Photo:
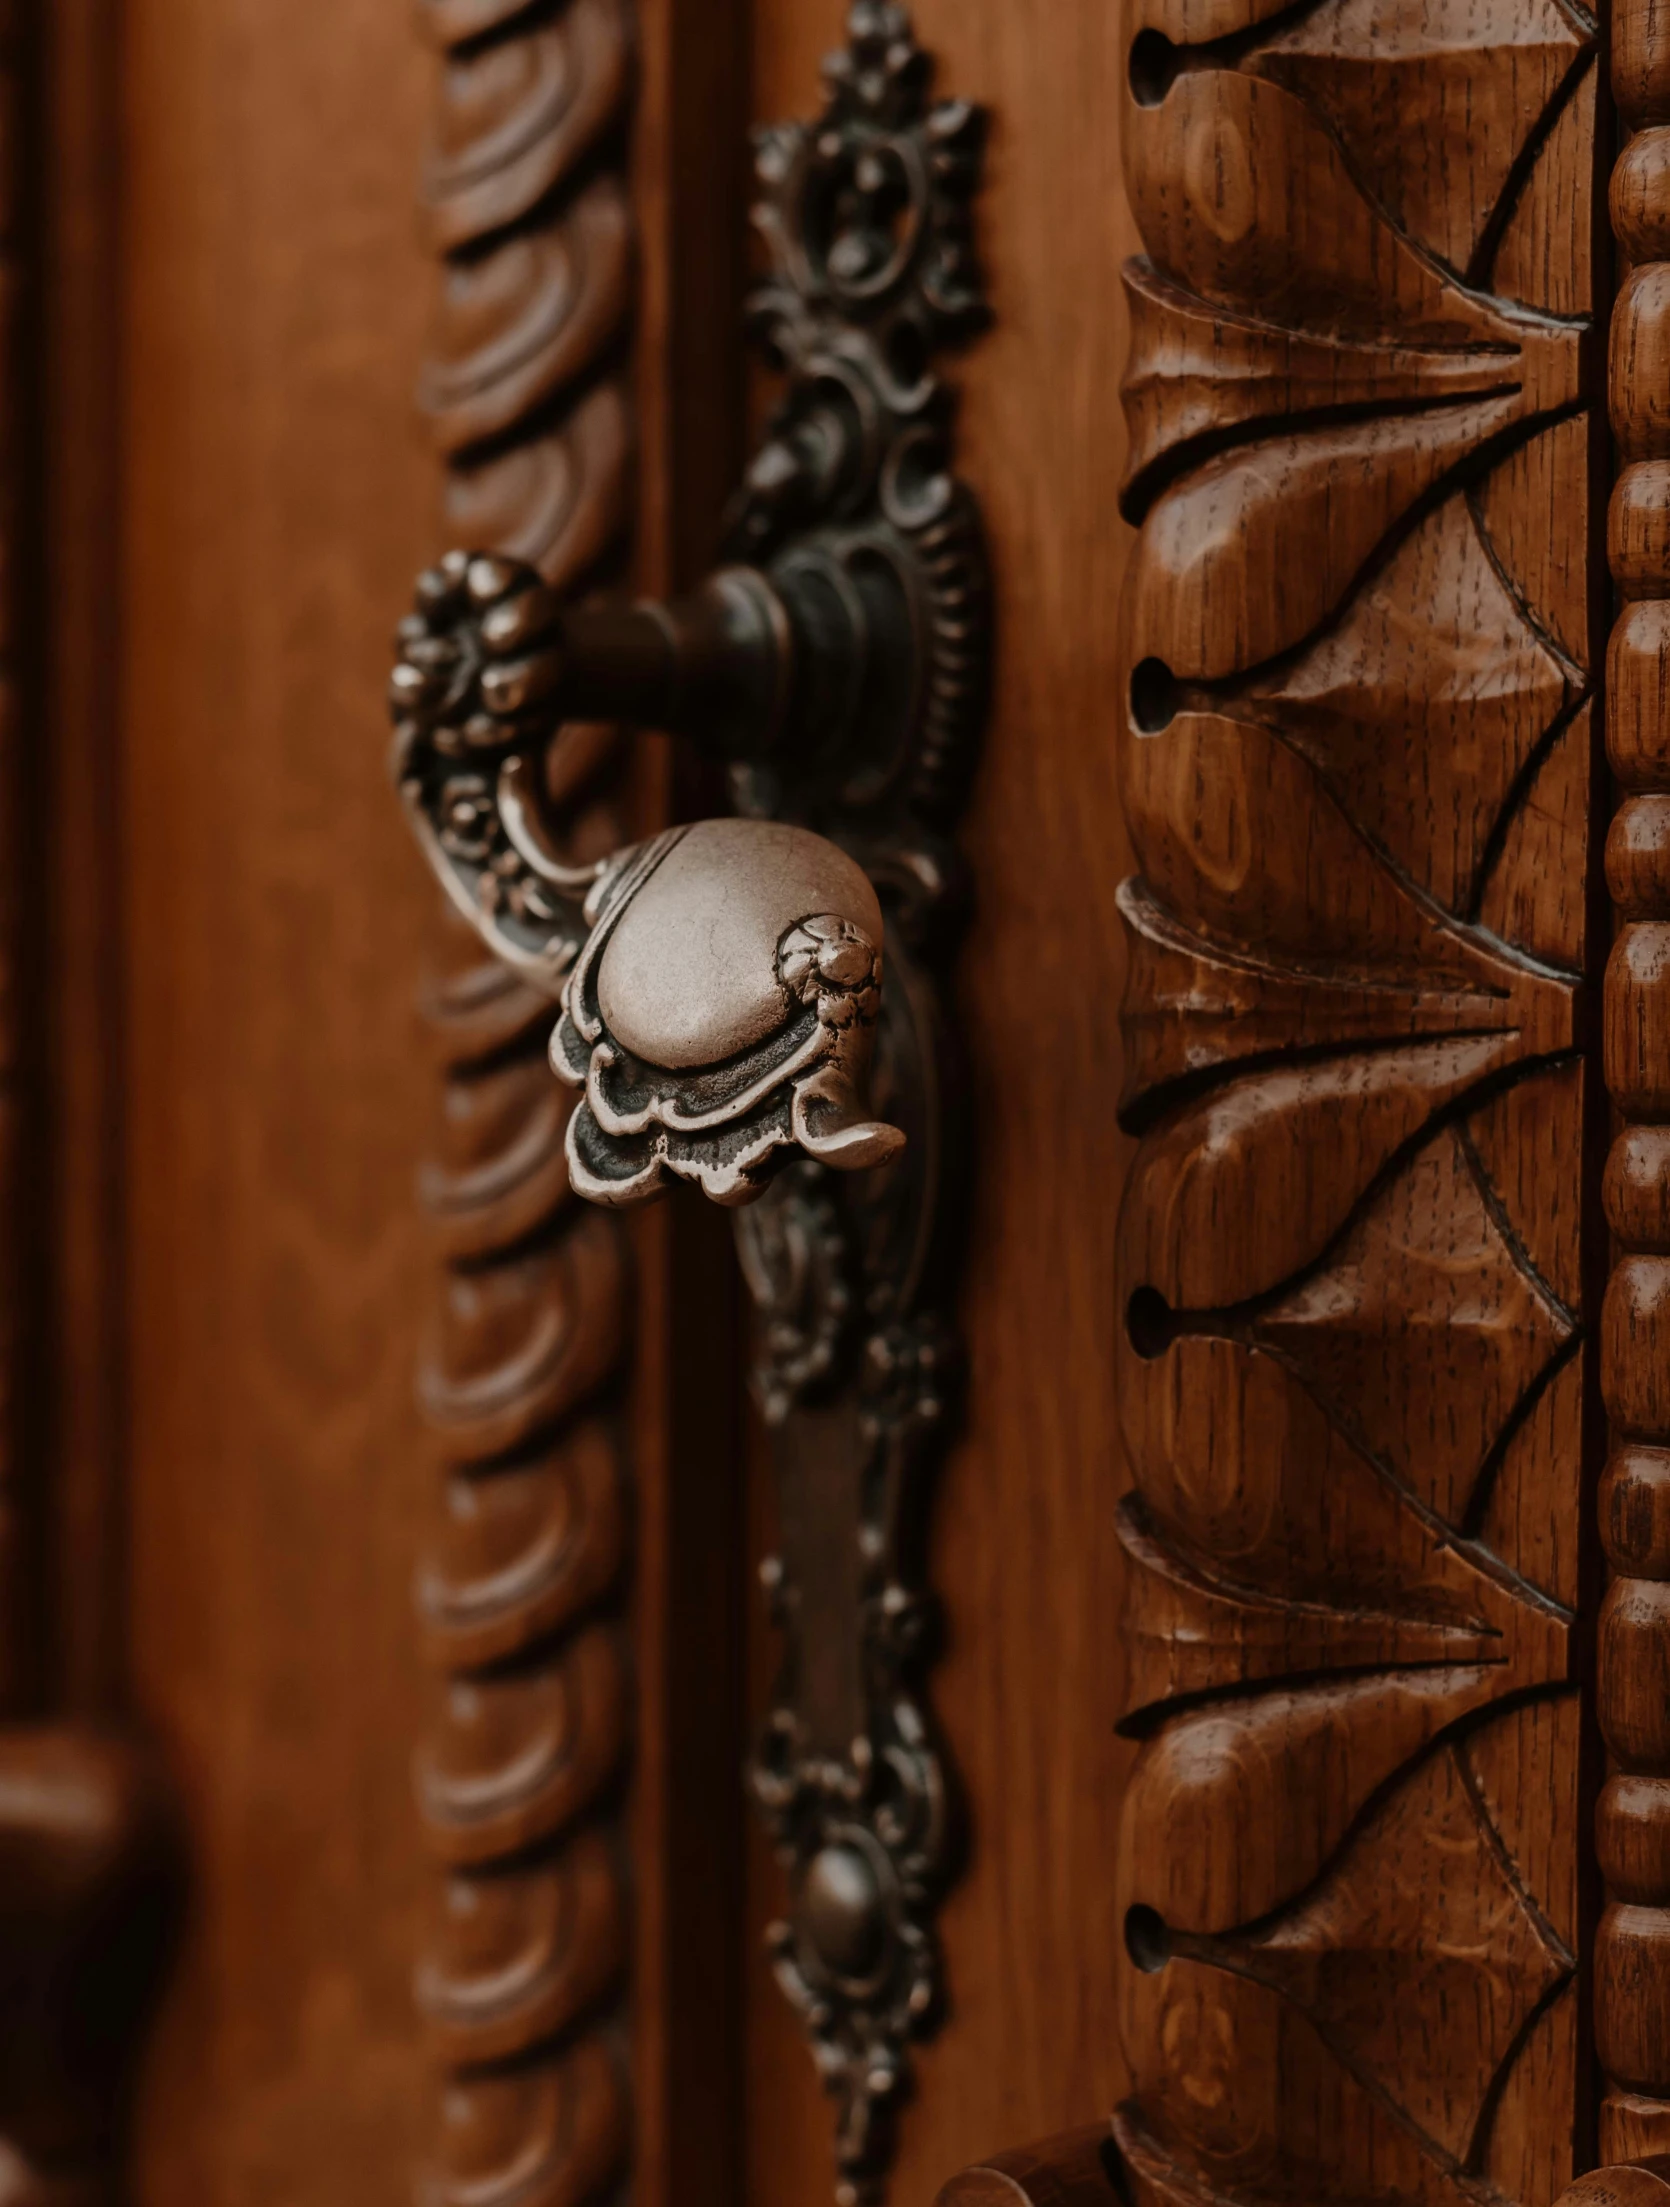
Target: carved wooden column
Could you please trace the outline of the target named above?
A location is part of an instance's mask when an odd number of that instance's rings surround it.
[[[1615,1443],[1600,1494],[1601,1535],[1612,1577],[1600,1612],[1596,1704],[1611,1768],[1596,1815],[1597,1852],[1608,1902],[1596,1936],[1594,2038],[1607,2083],[1600,2116],[1599,2157],[1610,2164],[1670,2150],[1670,1366],[1670,806],[1670,723],[1665,672],[1670,643],[1670,128],[1670,24],[1643,0],[1620,0],[1613,17],[1612,89],[1630,136],[1612,176],[1612,225],[1630,268],[1612,315],[1611,424],[1622,469],[1611,496],[1608,558],[1621,605],[1608,652],[1607,749],[1621,798],[1606,846],[1606,876],[1618,923],[1605,983],[1605,1072],[1618,1123],[1605,1178],[1606,1212],[1617,1243],[1602,1327],[1602,1378]]]
[[[1600,1456],[1592,1330],[1597,1245],[1591,829],[1597,800],[1591,519],[1604,492],[1591,235],[1599,70],[1594,22],[1562,0],[1463,9],[1243,0],[1132,0],[1125,165],[1144,254],[1130,265],[1128,683],[1118,730],[1137,873],[1127,885],[1126,1124],[1140,1139],[1118,1238],[1130,1733],[1141,1742],[1117,1841],[1123,2053],[1132,2081],[1107,2154],[1045,2150],[958,2181],[951,2199],[1186,2201],[1548,2200],[1589,2156],[1588,2043],[1580,2012],[1583,1713],[1578,1691],[1587,1501]],[[1670,1437],[1656,1398],[1643,1347],[1637,1429]],[[1657,2009],[1651,2078],[1661,2078],[1670,2008]]]
[[[1593,31],[1554,3],[1444,17],[1326,5],[1263,24],[1264,8],[1139,0],[1132,18],[1128,182],[1147,257],[1131,266],[1130,517],[1141,526],[1131,590],[1126,785],[1133,844],[1125,1113],[1142,1138],[1121,1221],[1130,1730],[1143,1740],[1121,1822],[1125,2053],[1134,2082],[1114,2129],[1135,2196],[1463,2199],[1473,2184],[1525,2198],[1570,2174],[1576,2149],[1579,1741],[1571,1627],[1579,1598],[1585,1392],[1583,1008],[1591,771],[1589,217],[1596,77]]]
[[[628,1658],[619,1612],[631,1517],[617,1392],[631,1305],[623,1228],[572,1201],[562,1148],[571,1099],[553,1080],[545,1055],[556,1008],[461,934],[428,999],[443,1076],[439,1149],[422,1185],[444,1265],[435,1330],[421,1362],[420,1395],[441,1444],[435,1529],[419,1575],[419,1608],[440,1679],[435,1718],[418,1758],[421,1812],[442,1873],[417,1985],[440,2062],[435,2151],[424,2184],[433,2207],[553,2207],[603,2191],[624,2172],[630,2138],[625,2031],[628,1925],[620,1785],[631,1727]],[[622,170],[631,58],[624,0],[580,0],[530,13],[520,0],[427,0],[422,13],[440,49],[439,100],[423,192],[441,271],[438,317],[419,396],[445,467],[447,538],[516,553],[566,589],[618,560],[629,524],[631,431],[621,356],[630,299],[631,236]],[[612,795],[614,731],[568,728],[549,757],[550,788],[572,830],[571,856],[592,857],[624,840]]]

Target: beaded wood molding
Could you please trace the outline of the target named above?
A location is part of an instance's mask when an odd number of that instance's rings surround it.
[[[420,1398],[439,1441],[439,1495],[417,1597],[440,1688],[418,1763],[419,1804],[441,1875],[416,1985],[436,2046],[435,2139],[420,2187],[432,2207],[557,2207],[605,2192],[624,2174],[631,2141],[624,2023],[629,1916],[617,1792],[631,1733],[631,1694],[619,1605],[629,1546],[628,1474],[612,1394],[624,1357],[631,1301],[621,1226],[574,1203],[563,1152],[571,1101],[546,1064],[556,1002],[493,960],[461,926],[455,955],[428,992],[442,1078],[439,1149],[421,1184],[443,1262],[436,1321],[420,1367]],[[631,424],[623,357],[631,301],[631,233],[623,170],[632,31],[627,0],[576,0],[530,13],[522,0],[424,0],[422,15],[441,58],[424,198],[441,290],[419,397],[444,466],[447,537],[519,556],[565,591],[619,563],[630,527]],[[547,761],[553,807],[581,860],[624,840],[613,797],[615,730],[568,728]]]
[[[1610,416],[1621,471],[1612,492],[1607,535],[1609,565],[1620,605],[1607,656],[1607,751],[1621,796],[1606,845],[1606,878],[1618,924],[1604,991],[1605,1075],[1618,1129],[1606,1165],[1604,1205],[1616,1243],[1602,1326],[1602,1383],[1614,1444],[1600,1492],[1600,1530],[1611,1578],[1599,1615],[1596,1694],[1610,1771],[1599,1801],[1595,1842],[1607,1896],[1594,1954],[1594,2042],[1606,2083],[1598,2129],[1603,2164],[1670,2152],[1670,1412],[1670,847],[1670,189],[1670,22],[1648,0],[1620,0],[1612,15],[1612,75],[1615,103],[1630,134],[1611,177],[1612,228],[1630,267],[1612,314]],[[1625,2197],[1662,2193],[1662,2183],[1635,2176]]]

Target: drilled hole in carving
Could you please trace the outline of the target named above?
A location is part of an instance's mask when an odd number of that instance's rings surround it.
[[[1142,734],[1156,734],[1163,731],[1182,709],[1179,687],[1170,668],[1159,658],[1151,656],[1140,661],[1131,674],[1130,706],[1133,723]]]
[[[1178,49],[1170,39],[1156,29],[1146,29],[1137,36],[1131,48],[1128,67],[1130,87],[1137,103],[1150,109],[1161,104],[1175,81],[1180,67]]]
[[[1153,1360],[1163,1354],[1175,1338],[1178,1329],[1175,1314],[1160,1292],[1148,1285],[1137,1289],[1130,1298],[1126,1313],[1127,1335],[1136,1354],[1145,1360]]]
[[[1129,1909],[1125,1918],[1124,1933],[1126,1949],[1133,1964],[1144,1973],[1155,1973],[1166,1967],[1173,1955],[1168,1927],[1160,1914],[1148,1905],[1139,1904]]]

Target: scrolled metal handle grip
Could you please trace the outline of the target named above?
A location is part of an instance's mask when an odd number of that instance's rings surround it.
[[[774,642],[754,628],[747,578],[716,577],[682,620],[662,609],[603,609],[585,616],[558,601],[533,570],[503,559],[453,554],[419,580],[416,611],[402,626],[391,688],[397,778],[419,837],[456,902],[498,952],[562,996],[550,1057],[557,1074],[585,1092],[567,1134],[571,1181],[580,1195],[608,1205],[636,1202],[678,1176],[727,1206],[750,1202],[795,1154],[844,1171],[885,1164],[903,1147],[904,1134],[871,1116],[867,1088],[881,990],[884,928],[880,902],[862,868],[833,842],[786,822],[725,818],[674,829],[589,865],[563,857],[543,802],[541,762],[559,719],[571,711],[670,710],[687,699],[702,714],[748,699],[750,669],[770,668]]]

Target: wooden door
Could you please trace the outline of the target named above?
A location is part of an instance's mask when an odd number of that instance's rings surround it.
[[[27,902],[0,929],[19,983],[14,1349],[21,1581],[50,1587],[20,1626],[0,1768],[99,1769],[136,1939],[109,2014],[137,2080],[44,2125],[0,2027],[0,2128],[54,2199],[128,2182],[141,2199],[530,2207],[830,2199],[837,2113],[767,1943],[802,1891],[742,1787],[783,1652],[758,1580],[793,1535],[794,1464],[745,1402],[750,1322],[724,1223],[687,1190],[625,1221],[574,1201],[546,1054],[555,1009],[443,916],[389,786],[384,685],[413,576],[450,542],[518,554],[563,598],[692,587],[782,384],[744,345],[749,130],[820,111],[820,59],[850,34],[988,113],[972,226],[991,322],[946,358],[954,471],[978,501],[991,560],[992,697],[956,842],[973,894],[950,985],[974,1155],[948,1308],[963,1350],[962,1407],[934,1464],[920,1583],[942,1624],[911,1676],[950,1775],[957,1835],[919,1909],[939,1997],[885,2040],[909,2079],[845,2196],[961,2202],[1555,2201],[1584,2169],[1646,2207],[1670,2093],[1663,1966],[1663,1287],[1662,751],[1664,65],[1652,10],[1404,4],[1045,0],[751,0],[445,0],[278,11],[255,0],[19,0],[9,59],[35,126],[18,138],[14,511],[15,688],[43,744],[2,765]],[[726,803],[722,782],[661,736],[551,754],[562,829],[580,858]]]

